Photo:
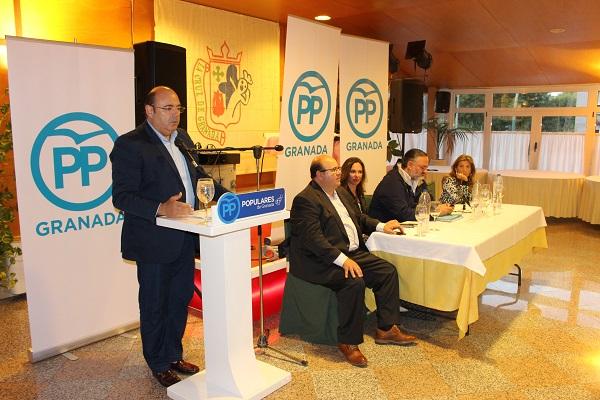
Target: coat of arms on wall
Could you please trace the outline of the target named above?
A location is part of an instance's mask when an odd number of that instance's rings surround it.
[[[250,73],[241,67],[242,52],[238,52],[235,57],[230,57],[230,49],[225,41],[220,48],[222,54],[214,54],[213,50],[207,46],[208,62],[198,59],[194,67],[192,80],[196,106],[196,123],[198,131],[208,140],[215,141],[222,146],[225,142],[227,128],[240,122],[243,107],[249,104],[251,91],[250,87],[253,83]]]

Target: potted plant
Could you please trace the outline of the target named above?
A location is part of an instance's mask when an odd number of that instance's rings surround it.
[[[0,288],[11,289],[17,282],[16,274],[11,271],[11,267],[15,264],[17,256],[21,254],[21,249],[13,245],[14,237],[9,225],[14,219],[14,213],[8,202],[15,197],[4,181],[4,174],[3,163],[6,162],[7,153],[12,150],[12,132],[10,118],[10,104],[6,101],[0,102]],[[8,89],[5,89],[5,96],[8,97]]]
[[[436,117],[432,117],[424,123],[424,127],[434,132],[434,136],[436,148],[436,155],[437,159],[444,159],[446,154],[453,153],[455,144],[459,141],[467,139],[469,135],[474,132],[468,127],[450,127],[448,122],[444,119]],[[444,144],[445,146],[445,153],[444,150]]]

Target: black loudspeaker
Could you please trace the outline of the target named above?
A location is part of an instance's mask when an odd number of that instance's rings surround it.
[[[423,82],[419,80],[404,79],[400,80],[392,80],[390,84],[389,124],[389,131],[396,133],[420,133],[422,130],[423,108],[423,94],[425,90],[425,86]]]
[[[161,85],[167,86],[173,89],[177,94],[180,100],[181,106],[187,106],[186,77],[186,49],[181,47],[169,44],[152,41],[145,42],[134,44],[135,93],[135,117],[136,125],[141,124],[145,120],[144,99],[146,95],[153,87]],[[179,127],[187,130],[187,112],[181,114]]]
[[[448,113],[450,108],[451,93],[447,91],[439,91],[436,93],[435,106],[435,112],[438,113]]]

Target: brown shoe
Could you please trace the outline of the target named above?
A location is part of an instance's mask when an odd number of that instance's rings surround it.
[[[407,334],[401,331],[397,326],[398,325],[393,325],[392,328],[387,331],[385,331],[378,329],[376,330],[375,343],[380,344],[407,345],[414,344],[415,336]]]
[[[340,344],[341,343],[337,345],[340,352],[344,355],[346,359],[351,365],[362,368],[367,367],[367,360],[365,356],[361,352],[357,345]]]
[[[153,376],[157,379],[159,383],[165,387],[168,387],[176,383],[180,382],[181,379],[177,376],[173,370],[169,369],[169,370],[162,372],[153,372]]]
[[[172,369],[178,372],[186,374],[194,374],[199,372],[199,367],[191,363],[187,362],[183,360],[179,360],[179,361],[171,363],[171,369]]]

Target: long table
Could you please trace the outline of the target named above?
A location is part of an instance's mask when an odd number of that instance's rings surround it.
[[[546,223],[543,211],[540,207],[504,204],[498,214],[476,217],[472,214],[463,214],[461,219],[450,222],[437,222],[438,231],[430,231],[423,237],[416,237],[416,229],[405,229],[406,235],[390,235],[382,233],[372,233],[366,245],[373,253],[395,265],[399,273],[400,289],[400,299],[440,311],[458,311],[456,319],[459,331],[459,338],[464,337],[470,324],[478,320],[478,297],[484,290],[488,283],[499,279],[509,273],[515,263],[517,263],[534,248],[547,248],[545,231]],[[367,293],[367,305],[371,308],[374,304],[374,298]]]
[[[600,176],[587,176],[585,179],[580,201],[578,213],[578,217],[584,221],[589,222],[592,224],[600,224]]]
[[[542,207],[545,215],[551,217],[568,218],[577,217],[579,200],[585,178],[582,174],[536,170],[504,170],[499,172],[503,176],[504,188],[504,202],[512,204],[532,205]]]

